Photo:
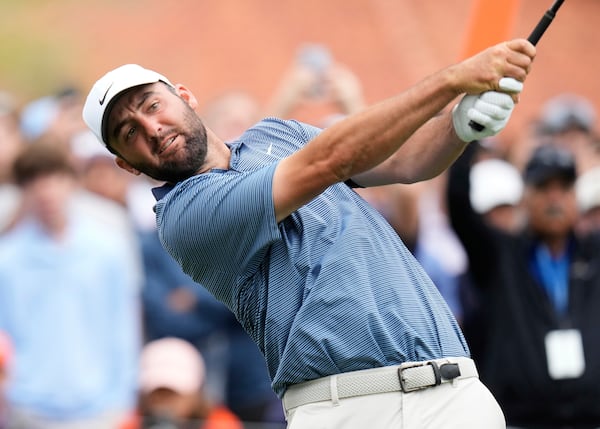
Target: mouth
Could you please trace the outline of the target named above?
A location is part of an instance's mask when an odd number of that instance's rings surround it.
[[[158,153],[159,155],[164,153],[169,147],[171,147],[174,142],[178,136],[179,135],[174,135],[169,138],[164,140],[158,149]]]

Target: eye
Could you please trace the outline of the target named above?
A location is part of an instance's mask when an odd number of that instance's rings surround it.
[[[160,105],[158,101],[155,101],[150,104],[148,109],[150,112],[158,110],[158,109]]]
[[[135,135],[136,129],[135,127],[130,127],[132,128],[129,128],[125,136],[126,141],[129,140]]]

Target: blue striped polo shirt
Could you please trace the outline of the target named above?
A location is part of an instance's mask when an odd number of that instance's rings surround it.
[[[275,219],[272,191],[273,175],[279,161],[298,150],[321,131],[317,128],[297,122],[267,118],[250,129],[231,145],[232,156],[229,170],[213,170],[190,178],[176,185],[156,205],[157,221],[162,244],[189,275],[227,305],[258,345],[265,356],[275,392],[281,397],[289,385],[337,373],[450,356],[468,356],[468,349],[455,319],[435,286],[384,218],[345,183],[335,184],[278,224]]]

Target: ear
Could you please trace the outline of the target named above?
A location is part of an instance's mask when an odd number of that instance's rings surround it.
[[[122,169],[136,176],[141,174],[141,172],[133,167],[128,163],[120,157],[116,157],[115,160],[116,165]]]
[[[193,109],[195,109],[198,105],[197,99],[195,97],[190,90],[185,87],[184,85],[180,84],[176,84],[175,87],[177,94]]]

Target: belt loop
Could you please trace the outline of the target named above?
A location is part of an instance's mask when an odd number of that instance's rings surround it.
[[[339,397],[337,381],[337,375],[334,375],[330,376],[330,389],[331,399],[334,406],[338,406],[339,404]]]
[[[435,386],[437,386],[441,384],[442,380],[440,369],[435,361],[431,361],[426,364],[432,365],[431,366],[433,370],[435,381]]]

